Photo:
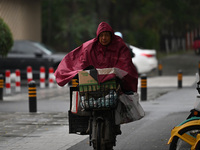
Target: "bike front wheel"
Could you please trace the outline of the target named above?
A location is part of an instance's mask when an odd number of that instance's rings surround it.
[[[97,122],[96,131],[96,139],[93,143],[94,150],[113,150],[114,143],[115,139],[113,142],[113,138],[112,140],[111,136],[109,140],[111,141],[109,141],[105,140],[105,130],[104,123],[102,121],[98,121],[100,122]]]
[[[172,141],[170,145],[170,146],[169,150],[191,150],[191,145],[183,140],[177,136],[175,136]],[[199,135],[200,131],[200,125],[193,125],[195,126],[190,126],[183,129],[179,131],[179,134],[183,136],[184,135],[186,134],[188,136],[188,140],[189,138],[193,138],[195,139],[198,133]]]
[[[102,121],[98,121],[97,124],[97,128],[96,132],[97,130],[96,137],[97,135],[96,140],[96,150],[103,150],[103,149],[102,145],[103,147],[102,140],[103,130]]]

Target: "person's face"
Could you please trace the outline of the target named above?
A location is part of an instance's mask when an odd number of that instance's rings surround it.
[[[111,41],[111,33],[107,31],[100,33],[99,38],[99,42],[104,46],[108,45]]]

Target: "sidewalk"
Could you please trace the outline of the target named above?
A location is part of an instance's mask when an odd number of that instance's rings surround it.
[[[82,136],[74,134],[69,134],[68,119],[67,107],[65,112],[39,112],[35,113],[23,112],[3,112],[2,113],[0,109],[0,150],[47,150],[45,149],[52,150],[65,150],[77,143],[88,137],[89,136]],[[61,99],[62,98],[67,100],[65,101],[69,101],[69,88],[67,87],[61,88],[56,86],[53,88],[47,88],[43,89],[37,88],[37,101],[44,100],[46,99],[46,101],[57,98]],[[19,93],[14,92],[8,95],[4,95],[3,101],[0,101],[0,105],[3,105],[7,103],[26,102],[28,101],[28,91],[25,91],[27,87],[23,87],[23,92]]]
[[[178,84],[178,77],[176,76],[158,76],[154,77],[150,77],[148,78],[147,76],[147,86],[148,88],[155,87],[173,87],[177,88]],[[189,87],[195,84],[196,84],[196,77],[195,75],[193,76],[183,76],[182,79],[182,86],[185,87]],[[141,81],[139,78],[138,83],[138,87],[140,87],[140,83]]]
[[[67,149],[76,143],[86,138],[88,136],[83,136],[72,134],[68,134],[68,121],[66,113],[29,113],[0,113],[0,149],[5,150],[48,150],[65,150]]]
[[[0,112],[0,149],[5,150],[52,150],[65,150],[84,139],[88,138],[88,135],[82,136],[83,135],[68,134],[68,116],[67,112],[53,112],[49,113],[45,112],[32,113],[26,112]],[[177,89],[177,77],[173,76],[163,76],[159,77],[154,77],[148,78],[147,84],[148,88],[148,100],[154,100],[158,97],[166,93]],[[51,97],[56,97],[61,95],[67,92],[67,97],[69,97],[69,91],[66,90],[69,88],[58,88],[56,87],[52,89],[37,89],[38,100],[47,99]],[[14,103],[18,101],[27,101],[28,97],[27,92],[22,94],[14,94],[5,96],[3,102],[0,102],[0,105],[4,105],[4,103]],[[192,87],[195,83],[195,76],[188,76],[183,78],[183,87]],[[92,149],[87,142],[88,146],[88,149]],[[140,85],[140,81],[139,79],[138,85]],[[140,94],[140,90],[138,87],[138,91]]]

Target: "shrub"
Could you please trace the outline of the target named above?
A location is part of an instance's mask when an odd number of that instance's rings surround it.
[[[8,26],[3,20],[4,19],[0,18],[0,56],[5,57],[6,57],[8,53],[13,45],[13,37],[9,27]]]

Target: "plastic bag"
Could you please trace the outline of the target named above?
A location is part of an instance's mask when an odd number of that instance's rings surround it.
[[[145,113],[142,107],[139,102],[139,97],[137,93],[132,94],[134,95],[129,95],[123,94],[119,96],[119,102],[117,108],[115,112],[115,122],[117,125],[120,124],[132,122],[140,119],[144,117],[145,115]]]
[[[90,112],[89,111],[85,111],[81,105],[81,103],[79,91],[73,91],[72,94],[72,101],[71,112],[74,114],[81,116],[90,116]]]

